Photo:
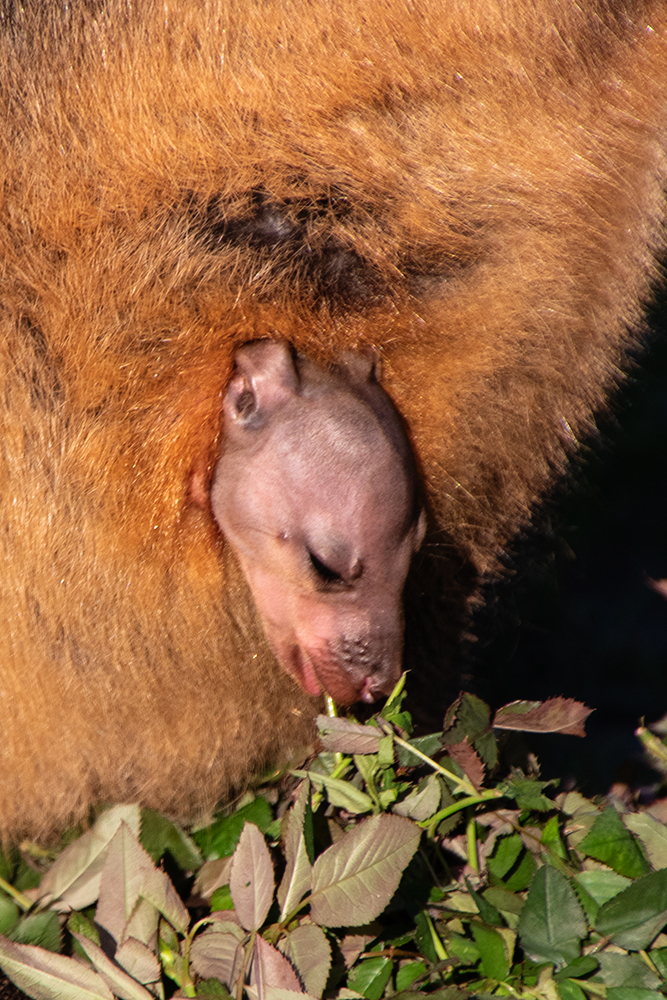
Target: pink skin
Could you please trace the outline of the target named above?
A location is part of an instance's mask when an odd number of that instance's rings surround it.
[[[360,356],[347,358],[336,372],[326,372],[304,358],[292,356],[286,343],[266,340],[246,345],[237,351],[235,371],[224,399],[224,444],[210,494],[215,519],[234,550],[249,583],[269,641],[281,665],[313,696],[325,691],[340,704],[371,700],[390,691],[400,674],[403,626],[401,596],[412,555],[423,539],[424,519],[417,502],[414,460],[400,418],[374,377],[372,365]]]

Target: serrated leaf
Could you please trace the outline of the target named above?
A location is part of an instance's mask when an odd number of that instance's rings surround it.
[[[248,994],[249,1000],[309,1000],[308,995],[300,991],[299,992],[282,988],[268,986],[262,992],[255,986],[246,985],[243,991]]]
[[[193,968],[201,978],[215,978],[224,983],[230,990],[234,988],[243,964],[243,946],[244,934],[238,926],[229,922],[222,922],[214,925],[197,936],[191,946],[190,957]]]
[[[317,715],[316,722],[319,736],[325,750],[353,755],[358,754],[376,754],[384,734],[377,727],[358,724],[345,718]]]
[[[667,867],[667,826],[647,813],[628,813],[622,818],[625,825],[641,842],[651,865],[656,870]]]
[[[575,879],[589,894],[598,905],[602,905],[632,884],[630,879],[620,875],[613,871],[598,869],[599,870],[584,871],[577,874]]]
[[[279,989],[304,994],[295,971],[289,960],[276,948],[259,935],[255,939],[253,954],[250,969],[250,986],[256,988],[260,998],[264,998],[267,988]]]
[[[517,929],[524,951],[536,962],[554,962],[559,968],[579,957],[581,940],[587,935],[587,929],[582,910],[575,893],[565,876],[550,865],[544,865],[536,872],[520,917]]]
[[[308,778],[318,791],[325,791],[329,802],[335,807],[344,809],[353,814],[363,814],[372,810],[373,802],[369,795],[358,789],[354,785],[347,781],[311,771],[295,771],[290,772],[300,778]]]
[[[272,862],[264,837],[255,825],[247,822],[243,830],[233,857],[230,873],[230,889],[235,911],[242,925],[248,930],[258,930],[265,921],[273,899],[275,884]]]
[[[595,978],[608,986],[618,987],[623,986],[638,988],[658,989],[662,981],[646,964],[639,956],[635,955],[601,952],[597,957],[599,965],[599,970]]]
[[[323,930],[314,924],[303,924],[289,933],[280,945],[280,949],[294,966],[307,993],[316,998],[321,998],[325,988],[331,966],[331,949]]]
[[[627,888],[613,897],[600,908],[596,922],[596,928],[602,935],[611,937],[612,942],[628,950],[638,951],[646,948],[667,923],[667,868],[638,879]]]
[[[497,786],[507,797],[515,799],[520,809],[540,811],[548,811],[554,808],[554,803],[543,794],[544,789],[552,785],[553,781],[541,781],[525,775],[518,769],[513,769],[510,778]]]
[[[107,984],[115,996],[123,1000],[153,1000],[153,995],[122,969],[108,958],[100,947],[83,935],[74,935],[76,939],[96,970]]]
[[[137,804],[116,806],[102,813],[93,827],[65,849],[42,879],[40,886],[40,904],[44,906],[58,899],[76,910],[85,908],[95,902],[99,895],[101,875],[109,845],[122,822],[138,837],[140,829],[140,808]]]
[[[396,891],[403,872],[418,847],[421,831],[409,820],[397,816],[382,814],[365,820],[321,854],[315,863],[312,874],[311,917],[316,923],[328,926],[359,926],[367,923],[380,914]]]
[[[277,893],[278,901],[281,908],[281,920],[297,906],[303,896],[311,887],[311,866],[307,841],[304,830],[304,826],[310,805],[310,787],[308,781],[304,781],[297,798],[288,815],[284,846],[286,865],[284,874]],[[312,813],[309,820],[312,826]]]
[[[481,788],[484,782],[484,775],[485,771],[483,762],[471,745],[467,736],[462,742],[457,744],[448,746],[448,756],[458,764],[462,771],[477,790]]]
[[[465,691],[448,711],[445,726],[446,731],[441,739],[447,747],[461,743],[466,737],[487,767],[492,768],[497,762],[497,745],[490,721],[490,710],[487,704],[476,696]],[[454,725],[449,721],[455,719]]]
[[[145,937],[129,924],[141,900],[160,913],[181,933],[185,933],[189,922],[188,913],[167,876],[155,868],[150,857],[140,844],[137,838],[125,824],[121,823],[110,843],[101,878],[99,900],[96,913],[96,922],[104,927],[120,945],[125,937],[132,936],[140,940]]]
[[[496,712],[493,722],[493,728],[500,729],[573,735],[585,737],[584,723],[593,710],[572,698],[554,697],[541,702],[537,701],[516,701],[504,706]]]
[[[144,985],[159,982],[161,974],[161,968],[155,952],[144,943],[133,937],[128,937],[116,951],[115,960],[132,977]]]
[[[141,829],[140,842],[156,864],[168,851],[176,863],[183,871],[190,872],[199,868],[203,861],[202,856],[195,842],[175,823],[158,812],[148,809],[141,809]]]
[[[29,945],[16,944],[3,937],[0,941],[0,966],[15,985],[34,1000],[113,1000],[112,994],[99,974],[71,958]]]
[[[407,741],[409,745],[429,757],[432,757],[437,754],[442,750],[442,733],[434,733],[422,737],[418,737]],[[413,754],[404,745],[396,745],[396,754],[399,765],[413,767],[422,765],[424,762],[417,754]]]
[[[441,785],[437,775],[433,774],[423,780],[420,788],[414,791],[400,802],[395,804],[393,808],[394,813],[414,820],[418,822],[427,819],[437,811],[441,798]]]
[[[392,971],[392,961],[386,957],[376,957],[362,961],[353,971],[348,979],[348,984],[368,1000],[379,1000],[383,995]]]
[[[588,833],[578,845],[578,849],[589,856],[606,864],[619,874],[631,878],[635,878],[648,873],[650,867],[636,839],[624,825],[614,806],[608,806],[597,818]]]

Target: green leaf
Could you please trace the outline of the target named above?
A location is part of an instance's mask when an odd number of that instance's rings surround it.
[[[349,988],[356,990],[369,1000],[380,1000],[388,983],[392,970],[392,961],[386,957],[378,957],[362,961],[353,971],[348,979]]]
[[[229,816],[217,821],[209,827],[192,833],[192,838],[207,859],[229,857],[235,852],[245,822],[253,823],[262,833],[266,832],[273,819],[271,808],[264,797],[258,797]]]
[[[602,952],[597,956],[599,963],[599,970],[595,978],[608,986],[618,987],[623,986],[657,989],[660,985],[660,979],[646,964],[640,957],[636,955]]]
[[[379,814],[360,823],[318,857],[312,871],[312,894],[310,898],[311,918],[318,924],[328,926],[358,926],[369,922],[379,915],[393,896],[403,873],[419,844],[421,832],[411,821],[398,816]]]
[[[606,870],[592,870],[578,873],[574,878],[596,902],[600,906],[632,884],[631,880],[612,871]]]
[[[512,892],[522,891],[528,888],[531,883],[537,869],[537,865],[531,852],[525,849],[519,858],[519,862],[503,880],[503,887]]]
[[[558,816],[554,815],[546,822],[541,839],[541,843],[548,847],[556,856],[562,859],[567,859],[567,852],[562,840],[560,833],[559,820]]]
[[[502,887],[490,887],[483,892],[484,898],[501,913],[507,913],[519,916],[524,905],[524,899],[520,896]]]
[[[150,855],[154,862],[159,862],[168,851],[176,863],[183,871],[190,872],[197,870],[202,864],[202,857],[194,841],[175,823],[156,811],[148,809],[141,809],[141,831],[140,842]]]
[[[505,949],[505,942],[499,933],[486,925],[472,921],[471,928],[474,939],[480,953],[480,968],[483,975],[496,980],[502,981],[508,979],[510,968]]]
[[[210,903],[210,908],[212,912],[233,910],[234,906],[229,885],[227,884],[215,890],[211,896]]]
[[[614,943],[629,950],[641,950],[646,948],[657,935],[667,922],[667,869],[648,874],[637,880],[626,889],[616,895],[601,907],[596,922],[596,929],[604,936],[609,936]]]
[[[397,991],[405,990],[418,978],[426,975],[427,971],[426,965],[420,961],[411,961],[402,966],[397,972],[395,979]]]
[[[626,987],[607,987],[607,1000],[664,1000],[664,994],[660,992],[644,988]]]
[[[625,827],[616,809],[609,805],[596,820],[591,829],[577,847],[580,851],[606,864],[619,874],[634,879],[650,871],[650,867],[637,840]]]
[[[446,940],[447,948],[448,952],[457,956],[463,963],[471,965],[479,961],[480,955],[480,951],[474,941],[455,933],[450,933]]]
[[[581,978],[596,970],[599,964],[595,957],[589,956],[583,956],[576,959],[558,972],[553,978],[559,982],[568,978]]]
[[[496,842],[493,853],[487,860],[487,866],[489,871],[500,880],[512,869],[524,847],[521,838],[518,834],[512,834],[508,836],[499,837]]]
[[[10,940],[22,944],[38,946],[51,952],[60,952],[62,941],[58,914],[54,911],[46,911],[28,915],[21,919],[10,935]]]
[[[427,756],[432,757],[440,752],[442,748],[442,733],[435,733],[420,737],[408,741],[410,746],[412,746]],[[422,759],[415,754],[411,754],[407,748],[401,745],[396,745],[396,751],[397,761],[402,766],[414,767],[423,765]]]
[[[586,995],[579,985],[568,978],[558,982],[557,990],[560,1000],[588,1000]]]
[[[490,709],[483,701],[476,696],[466,692],[462,694],[448,713],[455,716],[456,722],[443,734],[443,743],[448,746],[462,743],[467,736],[469,742],[474,748],[488,768],[493,768],[497,762],[497,745],[490,721]]]
[[[655,965],[663,979],[667,980],[667,947],[661,947],[663,948],[652,949],[648,954]]]
[[[667,825],[656,819],[648,813],[629,813],[623,816],[623,821],[626,827],[641,841],[649,861],[655,870],[667,867]]]
[[[511,778],[499,784],[498,787],[507,797],[515,799],[519,808],[523,810],[549,811],[554,809],[554,802],[542,794],[544,789],[552,785],[554,781],[547,781],[543,782],[523,774],[519,769],[513,768]]]
[[[522,947],[533,960],[553,962],[560,968],[580,956],[580,942],[586,935],[587,929],[582,910],[574,891],[566,877],[550,865],[544,865],[536,872],[521,914],[517,930],[521,940]]]
[[[19,921],[21,912],[17,904],[5,894],[0,892],[0,935],[9,936],[11,931],[15,928]]]
[[[504,922],[498,910],[485,898],[472,888],[467,878],[465,878],[465,884],[472,899],[477,907],[482,920],[487,924],[494,926],[504,926]]]
[[[369,795],[358,789],[350,782],[318,773],[312,770],[307,772],[296,770],[291,773],[300,778],[308,778],[319,792],[324,790],[331,805],[338,808],[342,808],[354,814],[361,814],[371,811],[373,807],[373,802]]]
[[[434,963],[438,961],[439,957],[436,951],[431,930],[431,924],[430,919],[424,911],[420,911],[416,916],[414,921],[415,925],[415,941],[421,954]]]

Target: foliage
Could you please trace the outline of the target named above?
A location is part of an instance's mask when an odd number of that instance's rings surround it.
[[[548,731],[581,736],[588,709],[570,699],[512,703],[494,714],[478,698],[464,693],[446,714],[442,732],[413,739],[401,682],[379,715],[363,726],[353,719],[319,717],[321,751],[306,768],[283,777],[281,791],[246,797],[237,809],[188,835],[169,819],[131,804],[102,811],[93,826],[53,859],[30,844],[0,857],[0,966],[14,983],[37,1000],[150,1000],[154,998],[234,996],[238,1000],[295,1000],[297,996],[413,1000],[424,993],[434,1000],[497,996],[552,1000],[648,1000],[667,992],[667,827],[656,814],[629,812],[617,803],[596,803],[542,781],[530,756],[522,770],[502,764],[507,730]],[[655,738],[641,730],[649,751]],[[665,747],[658,741],[652,752],[659,758]]]

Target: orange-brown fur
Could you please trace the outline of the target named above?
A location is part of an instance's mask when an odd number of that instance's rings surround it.
[[[667,8],[662,0],[339,0],[155,0],[21,4],[3,0],[0,27],[2,182],[0,193],[1,347],[0,834],[44,834],[84,814],[91,801],[134,798],[180,816],[206,808],[267,762],[285,757],[310,739],[314,703],[274,666],[234,561],[190,489],[217,460],[221,399],[236,344],[277,335],[322,363],[369,344],[383,355],[384,383],[408,422],[425,478],[436,544],[411,586],[422,606],[421,590],[445,587],[445,610],[466,605],[576,447],[614,384],[656,277],[655,254],[663,245],[667,110]],[[328,283],[291,255],[226,238],[220,219],[242,226],[259,198],[300,222],[314,260],[334,242],[353,263],[361,285]]]

